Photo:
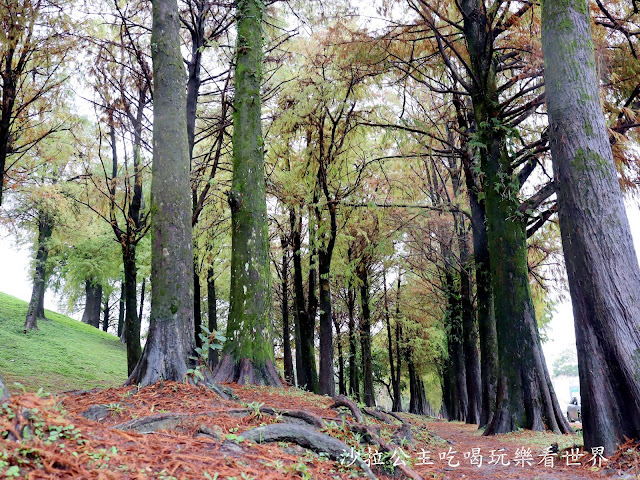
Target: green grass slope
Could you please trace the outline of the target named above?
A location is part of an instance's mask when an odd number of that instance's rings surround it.
[[[111,387],[121,385],[127,378],[126,351],[118,338],[58,313],[46,311],[47,320],[39,320],[39,330],[25,334],[23,329],[28,303],[0,292],[0,372],[11,391],[19,391],[20,387],[13,383],[18,382],[30,391],[36,391],[41,388],[48,392],[54,393],[74,389],[88,389],[96,387]]]

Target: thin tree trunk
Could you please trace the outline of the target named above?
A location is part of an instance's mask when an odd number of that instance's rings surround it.
[[[140,318],[137,311],[137,275],[136,252],[136,246],[130,243],[125,250],[123,246],[124,279],[125,299],[125,325],[124,334],[127,351],[127,356],[128,374],[131,375],[139,360],[142,354],[142,347],[140,341]]]
[[[261,126],[261,104],[260,89],[262,81],[263,41],[263,15],[264,3],[258,0],[238,1],[236,16],[237,20],[233,145],[233,174],[231,190],[228,197],[231,210],[232,236],[230,306],[224,355],[213,376],[218,381],[236,381],[240,383],[262,384],[283,386],[273,363],[273,348],[270,316],[271,290],[268,226],[264,170],[264,149]]]
[[[121,283],[121,291],[119,301],[119,311],[117,332],[117,336],[123,340],[124,329],[125,309],[125,285],[124,280]]]
[[[348,292],[348,299],[347,304],[349,323],[349,393],[356,401],[360,401],[359,381],[357,355],[357,340],[358,335],[355,314],[356,291],[351,281],[350,280],[347,286]]]
[[[290,216],[293,228],[292,241],[294,272],[294,285],[296,312],[296,322],[298,326],[300,341],[296,348],[300,350],[300,360],[297,367],[298,386],[309,391],[317,392],[317,373],[315,361],[315,348],[314,344],[315,332],[315,309],[312,317],[310,313],[312,306],[312,299],[315,299],[315,272],[314,263],[310,264],[309,279],[309,310],[305,309],[306,302],[304,293],[301,256],[301,237],[302,227],[301,218],[296,219],[295,213],[292,209]],[[313,234],[312,221],[310,217],[309,237],[311,245],[313,245]]]
[[[289,316],[289,247],[288,242],[284,234],[281,238],[281,246],[283,251],[282,264],[282,310],[283,334],[284,375],[287,382],[292,385],[294,382],[294,375],[292,354],[290,337]]]
[[[151,43],[154,75],[154,108],[152,186],[152,210],[154,214],[152,226],[152,269],[151,273],[152,297],[149,334],[142,356],[128,380],[130,384],[149,385],[159,379],[181,381],[187,370],[188,356],[192,354],[195,345],[193,321],[193,264],[190,191],[189,180],[189,152],[185,113],[184,67],[180,50],[178,8],[176,0],[155,0],[152,5],[153,22]],[[128,348],[135,336],[127,334]],[[131,313],[127,304],[127,317]],[[137,315],[134,308],[132,315]]]
[[[319,323],[320,356],[319,369],[319,382],[318,393],[327,395],[331,397],[335,396],[335,386],[333,356],[332,315],[332,304],[330,286],[330,277],[332,257],[337,234],[336,205],[331,203],[328,207],[330,218],[330,229],[328,233],[328,240],[320,246],[318,254],[319,290],[319,306],[320,310]],[[319,222],[319,212],[316,207],[316,217]]]
[[[48,242],[51,237],[53,230],[53,219],[45,212],[39,210],[38,217],[38,231],[37,248],[33,281],[32,293],[25,321],[24,331],[38,329],[37,322],[38,318],[44,318],[44,293],[46,286],[46,264],[49,252]],[[42,312],[40,317],[37,315]]]
[[[371,347],[371,334],[369,296],[369,281],[368,268],[362,261],[358,269],[357,274],[360,281],[361,319],[360,324],[360,332],[362,355],[363,377],[364,401],[367,406],[375,406],[375,400],[373,382],[372,358]]]
[[[110,309],[109,300],[108,296],[105,296],[103,312],[103,320],[102,324],[104,333],[108,331],[108,329],[110,321]]]
[[[208,327],[211,333],[218,330],[217,315],[217,295],[213,267],[208,270],[207,283],[208,316]],[[217,349],[212,349],[209,353],[209,364],[212,369],[217,366],[219,359],[219,353]]]
[[[466,373],[466,380],[468,403],[466,422],[472,424],[478,424],[480,420],[482,394],[480,360],[478,345],[478,329],[473,305],[469,249],[465,228],[459,237],[459,244],[461,268],[460,273],[460,293],[463,335],[463,345]],[[463,218],[458,219],[463,224]]]
[[[201,297],[201,288],[199,275],[196,268],[195,261],[194,259],[193,277],[194,289],[194,333],[196,346],[199,348],[202,347],[202,341],[200,335],[202,332],[202,320]]]
[[[339,395],[346,395],[346,390],[344,370],[344,359],[342,345],[340,328],[340,324],[338,320],[336,315],[334,314],[333,318],[334,328],[335,326],[338,354],[338,364],[339,368],[338,375]]]
[[[609,455],[628,438],[640,439],[640,278],[640,272],[600,102],[599,81],[590,28],[589,5],[586,0],[569,0],[565,2],[543,2],[542,33],[551,143],[561,234],[573,308],[577,346],[585,449],[604,446],[604,454]]]
[[[142,324],[145,298],[146,286],[146,278],[143,278],[142,284],[141,287],[140,302],[138,314],[138,322],[141,326]]]
[[[398,384],[398,388],[399,396],[396,403],[393,407],[393,411],[402,411],[402,403],[400,386],[402,366],[402,356],[401,354],[402,348],[401,344],[402,340],[402,323],[400,317],[401,280],[402,276],[402,271],[399,266],[398,272],[396,296],[396,306],[395,317],[396,327],[395,331],[396,343],[396,373],[395,377]]]
[[[390,370],[392,398],[392,411],[401,411],[398,407],[400,403],[400,379],[396,377],[396,372],[394,358],[394,349],[392,332],[387,291],[386,268],[383,266],[383,295],[385,319],[387,333],[388,351]]]

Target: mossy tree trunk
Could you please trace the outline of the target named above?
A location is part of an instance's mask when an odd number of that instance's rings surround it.
[[[37,249],[35,263],[32,292],[28,309],[25,321],[25,334],[27,330],[39,329],[37,323],[38,318],[44,318],[44,294],[46,287],[46,264],[49,252],[49,240],[52,234],[54,225],[53,218],[46,212],[41,209],[38,213],[38,228]]]
[[[505,127],[500,125],[500,107],[494,53],[495,33],[492,28],[492,19],[487,16],[489,11],[480,0],[463,0],[460,5],[464,20],[463,30],[467,45],[473,77],[470,87],[478,140],[484,147],[480,149],[481,167],[483,172],[488,240],[491,262],[491,273],[495,312],[499,363],[495,414],[484,433],[486,435],[509,432],[521,428],[536,430],[548,429],[568,434],[571,429],[559,406],[550,379],[542,351],[529,284],[526,239],[526,223],[519,215],[518,193],[520,185],[507,152]]]
[[[152,297],[149,336],[140,360],[129,378],[128,383],[147,385],[161,379],[170,380],[182,380],[187,370],[188,357],[192,354],[195,346],[193,316],[193,266],[190,189],[189,180],[189,155],[185,111],[185,75],[180,48],[178,8],[176,0],[154,0],[153,5],[152,52],[154,76],[154,110],[152,188],[152,269],[151,273]]]
[[[262,23],[264,5],[261,0],[237,0],[237,37],[235,81],[233,147],[233,177],[229,199],[232,215],[232,239],[230,309],[227,327],[227,340],[223,352],[223,357],[214,375],[214,380],[283,386],[273,364],[273,346],[270,328],[271,293],[268,230],[264,170],[264,151],[261,124],[261,94],[263,48]]]
[[[589,6],[586,0],[570,0],[555,2],[543,2],[542,33],[551,145],[561,233],[574,316],[582,403],[582,413],[585,448],[603,446],[607,456],[627,438],[640,439],[640,272],[609,141],[607,128],[600,105],[599,82],[590,27]]]

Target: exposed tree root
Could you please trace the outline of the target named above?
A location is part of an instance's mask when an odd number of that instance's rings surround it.
[[[367,426],[361,424],[352,426],[352,431],[362,435],[362,439],[367,442],[378,447],[380,452],[384,452],[392,455],[396,448],[395,446],[391,446],[386,443]],[[405,477],[414,480],[424,480],[417,472],[405,465],[398,465],[393,467]]]
[[[286,441],[295,443],[303,447],[314,451],[318,453],[326,453],[332,460],[339,460],[349,453],[351,449],[343,442],[332,437],[321,433],[309,426],[294,425],[288,424],[274,424],[255,428],[243,433],[243,437],[248,440],[258,443]],[[356,457],[356,461],[365,472],[370,479],[377,479],[369,467],[360,457]]]
[[[374,409],[364,408],[362,410],[364,413],[385,423],[392,424],[394,424],[393,420],[391,420],[387,414],[380,411]]]
[[[260,366],[256,366],[251,360],[246,358],[236,362],[231,356],[227,354],[222,359],[214,371],[212,381],[220,383],[236,383],[240,385],[244,385],[248,384],[255,385],[262,385],[280,387],[284,386],[272,362],[267,361],[265,365]]]
[[[287,417],[300,420],[307,424],[317,428],[322,428],[324,424],[321,418],[305,410],[281,410],[268,407],[261,407],[258,412],[272,416],[280,416],[283,420],[287,421]],[[234,409],[229,411],[230,414],[238,414],[247,415],[255,412],[254,410],[246,408],[248,409]]]
[[[149,433],[153,433],[160,430],[166,430],[173,429],[194,416],[190,414],[172,413],[162,413],[136,419],[120,424],[113,426],[112,428],[117,430],[128,431],[132,430],[142,434]]]
[[[356,403],[351,400],[342,394],[337,396],[333,397],[334,403],[328,408],[334,409],[340,407],[347,407],[351,411],[354,418],[355,418],[356,422],[361,423],[363,419],[362,413]]]

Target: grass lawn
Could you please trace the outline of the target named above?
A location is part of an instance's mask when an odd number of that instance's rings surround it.
[[[23,329],[28,303],[0,292],[0,372],[10,390],[17,393],[21,388],[13,383],[18,381],[29,391],[36,391],[41,388],[48,392],[55,393],[73,389],[90,389],[96,387],[108,388],[121,385],[127,378],[126,350],[118,338],[63,315],[46,310],[47,320],[38,320],[39,331],[23,333]]]

